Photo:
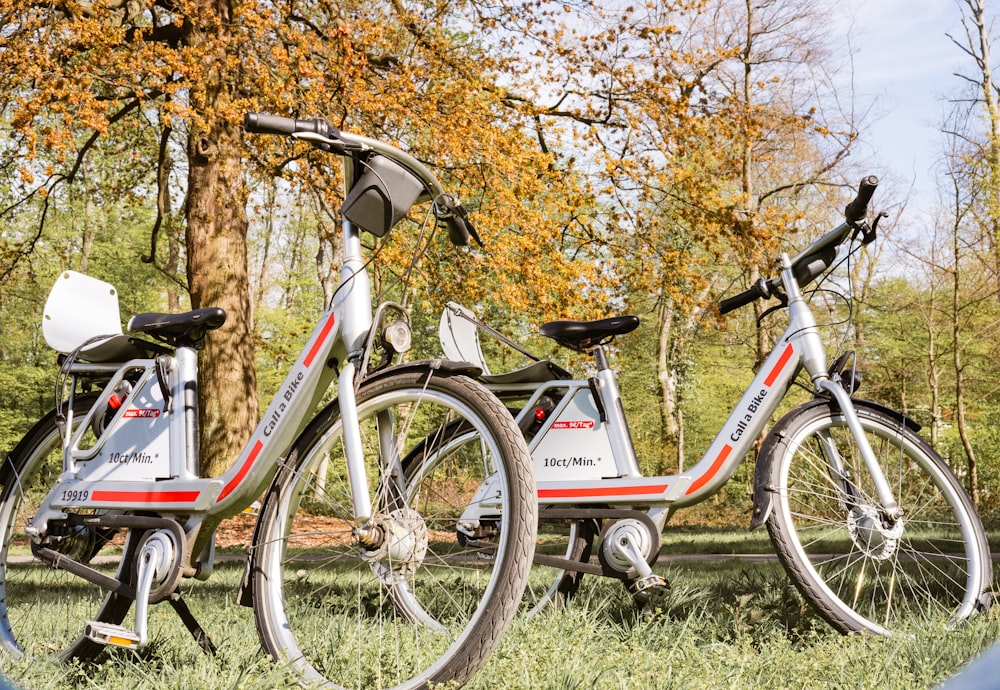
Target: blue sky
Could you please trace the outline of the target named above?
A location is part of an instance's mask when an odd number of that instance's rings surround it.
[[[960,91],[964,83],[954,74],[957,70],[970,75],[975,72],[972,63],[945,34],[950,34],[961,40],[964,36],[957,0],[850,0],[839,6],[846,23],[853,16],[855,82],[860,101],[875,97],[878,119],[862,137],[865,150],[885,168],[880,174],[893,176],[903,186],[912,181],[921,198],[911,200],[921,207],[934,201],[933,165],[942,151],[943,139],[939,132],[946,107],[942,99]]]

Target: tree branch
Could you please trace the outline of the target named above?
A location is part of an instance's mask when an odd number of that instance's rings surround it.
[[[169,125],[162,129],[159,144],[157,170],[157,199],[156,203],[157,215],[150,235],[150,251],[148,255],[139,257],[143,263],[155,263],[157,239],[169,202],[169,168],[168,145],[172,129]]]
[[[50,208],[52,195],[57,186],[63,183],[69,184],[73,182],[83,163],[86,155],[100,137],[100,132],[94,131],[77,153],[74,163],[69,172],[63,175],[53,175],[44,183],[31,192],[22,199],[9,206],[0,213],[0,217],[39,194],[45,190],[41,214],[33,237],[21,245],[20,249],[14,252],[13,258],[0,276],[0,285],[8,280],[19,263],[32,253],[43,232],[48,212]],[[108,119],[109,124],[114,124],[139,107],[141,101],[137,98],[124,106],[120,111]]]

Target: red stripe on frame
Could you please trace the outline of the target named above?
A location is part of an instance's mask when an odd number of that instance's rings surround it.
[[[726,444],[709,469],[709,470],[692,483],[686,492],[689,495],[703,487],[707,482],[711,480],[718,471],[733,449],[730,445]]]
[[[318,353],[326,338],[332,329],[335,321],[335,315],[331,314],[324,326],[319,336],[313,345],[304,361],[304,366],[309,367]]]
[[[764,386],[771,387],[777,378],[781,371],[791,358],[794,351],[792,344],[788,344],[775,366],[764,381]]]
[[[628,486],[618,487],[600,487],[557,489],[538,489],[538,499],[600,497],[631,495],[660,494],[666,493],[669,484]]]
[[[124,491],[96,490],[91,493],[91,500],[97,502],[146,503],[194,503],[198,498],[201,491]]]
[[[226,485],[220,493],[217,499],[217,502],[221,501],[233,491],[240,483],[246,475],[256,459],[263,447],[263,443],[259,439],[255,444],[247,458],[235,476]]]

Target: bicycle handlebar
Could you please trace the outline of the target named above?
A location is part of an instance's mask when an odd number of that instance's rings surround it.
[[[725,314],[752,303],[758,299],[763,299],[769,297],[771,293],[770,287],[767,281],[760,279],[749,289],[730,298],[724,299],[718,303],[718,307],[721,314]]]
[[[800,285],[808,284],[830,266],[835,256],[835,249],[864,221],[868,214],[868,205],[878,184],[878,178],[874,176],[866,176],[861,180],[856,197],[845,208],[845,222],[798,253],[790,261]],[[717,305],[721,314],[725,314],[752,303],[757,300],[768,298],[780,287],[781,281],[780,276],[767,280],[760,279],[751,288],[732,297],[721,300]]]
[[[250,133],[285,135],[306,141],[322,150],[340,155],[369,151],[383,156],[400,165],[421,182],[433,201],[436,219],[446,226],[451,243],[464,247],[472,237],[481,247],[483,243],[472,224],[468,219],[466,210],[457,199],[447,194],[433,172],[411,155],[384,142],[366,137],[350,134],[338,129],[321,119],[297,119],[263,113],[247,113],[244,118],[244,129]]]

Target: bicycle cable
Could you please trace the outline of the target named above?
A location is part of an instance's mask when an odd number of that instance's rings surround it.
[[[65,353],[56,376],[55,387],[55,415],[60,427],[64,426],[66,418],[63,409],[63,404],[66,400],[63,396],[71,376],[69,370],[86,348],[93,344],[114,338],[116,334],[94,336],[86,340],[69,352]]]

